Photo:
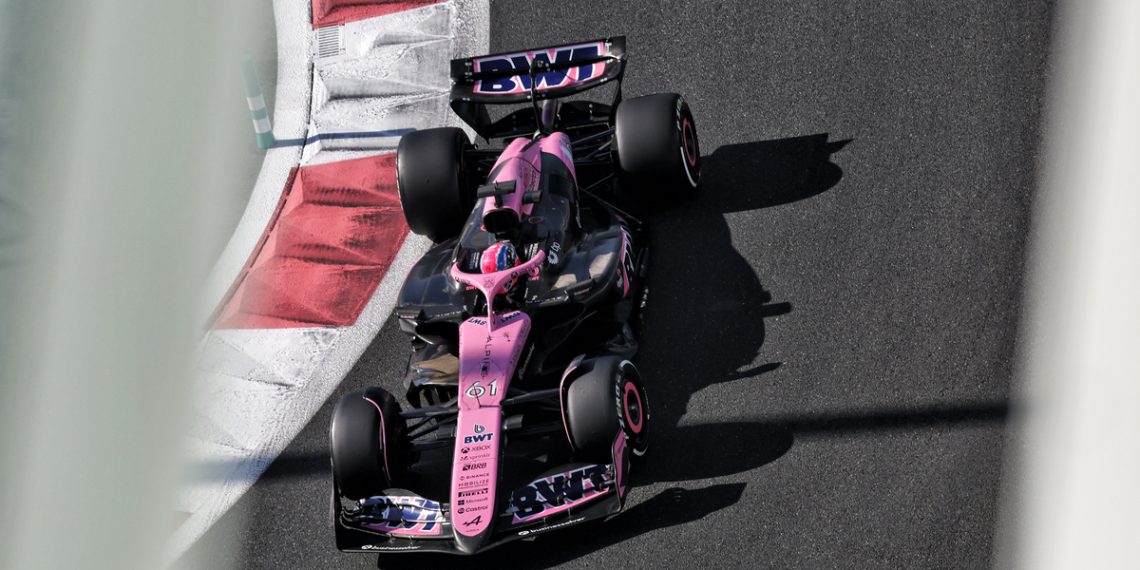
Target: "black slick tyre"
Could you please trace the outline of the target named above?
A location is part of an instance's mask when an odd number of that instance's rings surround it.
[[[674,93],[661,93],[623,100],[618,106],[615,115],[615,140],[619,175],[623,185],[641,196],[687,197],[693,195],[699,186],[701,161],[699,145],[693,116],[683,97]]]
[[[648,449],[648,432],[650,413],[647,396],[640,375],[632,363],[617,356],[605,356],[582,361],[568,376],[569,384],[565,389],[563,405],[567,434],[575,454],[579,459],[596,463],[612,463],[612,448],[619,431],[627,438],[627,444],[635,456],[644,455]]]
[[[330,432],[334,481],[341,496],[356,500],[379,495],[404,473],[406,465],[406,454],[403,449],[404,431],[399,405],[391,394],[379,388],[371,388],[365,391],[349,393],[341,398],[334,409]]]
[[[467,135],[461,129],[448,127],[414,131],[402,137],[397,150],[397,185],[405,218],[412,232],[426,236],[438,243],[458,235],[475,202],[474,190],[467,180],[463,166],[463,153],[471,145]]]

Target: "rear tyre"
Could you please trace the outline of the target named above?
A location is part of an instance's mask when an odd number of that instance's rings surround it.
[[[341,495],[347,498],[356,500],[380,495],[404,474],[407,462],[405,425],[400,415],[400,408],[392,394],[379,388],[370,388],[363,392],[353,392],[342,397],[334,409],[330,432],[334,481]]]
[[[463,153],[471,145],[466,133],[457,128],[448,127],[415,131],[403,136],[400,141],[397,153],[397,186],[406,221],[413,232],[426,236],[438,243],[458,235],[475,204],[474,190],[469,184],[463,168]]]
[[[572,373],[573,377],[565,393],[564,408],[567,432],[571,445],[579,459],[596,463],[612,463],[612,447],[619,432],[627,438],[627,444],[635,456],[642,456],[648,451],[648,432],[650,413],[647,396],[637,368],[629,361],[616,356],[606,356],[583,361]]]
[[[686,197],[695,194],[700,180],[700,150],[693,117],[683,97],[674,93],[662,93],[624,100],[617,107],[615,121],[615,142],[620,176],[624,186],[644,195]]]

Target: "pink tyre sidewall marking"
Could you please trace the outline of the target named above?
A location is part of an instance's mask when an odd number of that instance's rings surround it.
[[[391,482],[391,471],[388,459],[388,447],[386,439],[384,415],[380,405],[375,401],[365,396],[364,399],[373,405],[377,411],[380,418],[380,423],[378,436],[381,448],[385,476],[389,478],[389,485]]]
[[[640,394],[633,382],[626,381],[624,385],[623,394],[623,407],[628,426],[633,434],[640,434],[644,425],[644,407],[642,403]],[[637,421],[634,423],[631,413],[631,396],[637,406]]]
[[[682,122],[682,146],[686,160],[692,168],[697,165],[697,156],[695,140],[695,134],[693,131],[692,123],[688,117],[685,117]]]

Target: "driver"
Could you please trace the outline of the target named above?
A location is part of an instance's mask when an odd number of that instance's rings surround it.
[[[480,269],[482,273],[491,273],[506,270],[518,266],[520,262],[515,247],[508,241],[500,241],[493,244],[483,251],[480,257]],[[505,283],[501,289],[496,294],[505,294],[513,287],[517,280],[517,275]]]

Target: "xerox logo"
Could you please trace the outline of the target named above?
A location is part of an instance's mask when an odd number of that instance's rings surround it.
[[[473,92],[488,94],[501,94],[520,93],[531,89],[531,82],[529,72],[532,61],[543,64],[558,63],[567,63],[584,60],[588,61],[600,57],[604,50],[604,43],[594,43],[560,47],[543,50],[491,56],[474,59],[476,73],[497,72],[514,72],[518,74],[476,81]],[[600,74],[604,64],[591,62],[566,69],[544,71],[535,74],[535,90],[542,90],[560,87],[587,80]]]

